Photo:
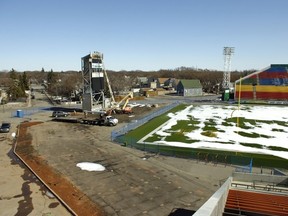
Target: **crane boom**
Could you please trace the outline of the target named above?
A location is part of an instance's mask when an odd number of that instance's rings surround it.
[[[110,102],[115,103],[115,99],[114,96],[110,83],[106,70],[103,64],[104,77],[105,76],[109,91],[111,98],[112,101]]]

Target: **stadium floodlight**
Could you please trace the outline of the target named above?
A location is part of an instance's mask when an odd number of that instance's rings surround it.
[[[223,89],[229,89],[230,87],[230,80],[231,64],[231,58],[234,53],[235,49],[234,47],[224,47],[223,51],[224,59],[224,66],[223,81],[222,85]]]

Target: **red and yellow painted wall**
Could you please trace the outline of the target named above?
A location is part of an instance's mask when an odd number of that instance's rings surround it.
[[[271,66],[265,69],[251,74],[235,82],[235,93],[234,97],[239,99],[239,91],[240,93],[240,99],[243,100],[288,100],[288,64],[272,64]]]

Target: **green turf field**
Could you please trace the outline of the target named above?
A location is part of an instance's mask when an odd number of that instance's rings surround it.
[[[253,165],[256,166],[268,167],[287,168],[287,160],[283,158],[271,155],[254,153],[214,149],[208,148],[192,148],[173,146],[156,143],[162,140],[169,142],[179,142],[191,145],[195,143],[200,140],[188,138],[185,134],[195,130],[203,129],[201,135],[212,138],[223,132],[223,129],[219,130],[218,126],[214,118],[204,120],[204,124],[200,125],[200,121],[191,115],[188,119],[179,121],[169,129],[169,135],[164,136],[154,133],[143,140],[142,138],[167,122],[171,118],[166,114],[171,113],[175,114],[183,109],[187,108],[187,105],[182,104],[169,111],[151,120],[145,124],[131,131],[120,138],[121,142],[136,148],[147,151],[173,156],[190,158],[218,163],[225,163],[241,165],[247,165],[253,158]],[[222,126],[229,127],[234,124],[246,131],[239,131],[239,135],[243,137],[268,139],[272,135],[266,134],[261,134],[254,132],[246,132],[262,120],[257,120],[232,117],[222,120]],[[286,121],[273,121],[271,122],[263,120],[262,123],[273,124],[275,128],[272,127],[271,131],[281,132],[282,129],[276,128],[277,124],[284,128],[288,126]],[[240,145],[260,149],[264,147],[261,144],[249,142],[251,143],[240,142]],[[273,146],[269,146],[264,148],[266,148],[277,151],[288,152],[288,148]],[[233,143],[230,141],[228,142],[222,142],[216,143],[224,145]],[[225,105],[222,109],[226,109]],[[191,112],[193,115],[193,108]]]

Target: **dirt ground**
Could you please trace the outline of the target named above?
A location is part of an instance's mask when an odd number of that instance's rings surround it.
[[[6,216],[9,215],[22,216],[27,215],[56,216],[60,215],[63,216],[67,216],[71,215],[61,203],[35,176],[19,159],[13,152],[13,144],[15,140],[12,136],[13,133],[17,132],[17,128],[18,124],[27,118],[15,118],[11,114],[14,110],[5,106],[3,109],[1,106],[0,117],[0,121],[10,122],[12,127],[9,133],[0,133],[0,145],[1,149],[0,154],[0,187],[1,191],[0,196],[0,215]],[[15,107],[15,112],[18,107]]]
[[[41,113],[34,116],[29,123],[21,124],[21,129],[19,134],[17,151],[49,187],[58,195],[59,199],[66,203],[71,212],[80,215],[172,215],[178,211],[186,212],[189,216],[198,209],[219,187],[221,181],[232,174],[233,168],[219,164],[217,165],[189,160],[150,154],[137,150],[124,147],[110,141],[110,133],[116,127],[105,127],[85,125],[51,121],[50,113]],[[82,170],[75,165],[80,162],[92,162],[101,164],[107,169],[102,172],[91,172]],[[124,114],[116,128],[124,126],[125,122],[135,119]],[[145,108],[139,111],[138,117],[148,112],[154,112],[152,108]]]
[[[32,142],[33,136],[26,130],[34,125],[40,124],[44,124],[41,122],[25,122],[20,124],[19,129],[19,135],[17,139],[17,146],[16,150],[17,154],[22,158],[29,167],[45,184],[63,203],[67,204],[68,209],[72,214],[79,215],[92,215],[99,216],[104,215],[100,208],[95,204],[83,193],[68,180],[64,176],[51,166],[47,164],[47,161],[33,149]]]
[[[163,104],[162,103],[159,107],[159,104],[157,108],[149,106],[135,107],[133,108],[133,112],[130,114],[114,114],[112,115],[118,119],[120,123],[127,123],[134,119],[134,117],[139,118],[146,115],[151,112],[152,112],[161,107],[165,105]]]

